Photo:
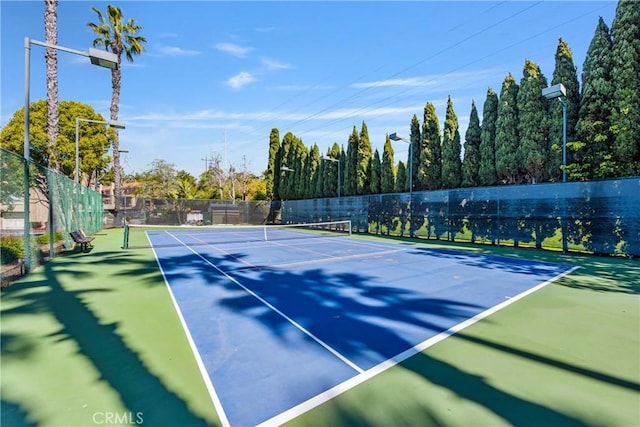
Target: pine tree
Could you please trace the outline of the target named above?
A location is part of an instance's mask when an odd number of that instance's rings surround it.
[[[370,187],[369,194],[381,194],[381,162],[379,153],[377,149],[376,149],[370,163]]]
[[[479,172],[479,184],[485,186],[491,186],[497,184],[496,159],[495,151],[496,127],[497,121],[499,100],[497,95],[492,88],[488,88],[486,99],[483,108],[483,118],[481,130],[480,157]]]
[[[517,100],[517,107],[519,111],[518,128],[520,139],[520,144],[517,149],[517,157],[522,160],[521,170],[528,182],[541,182],[546,176],[546,167],[549,157],[549,148],[545,133],[548,125],[547,108],[546,101],[541,95],[542,90],[547,87],[547,81],[537,64],[526,59]]]
[[[276,159],[278,151],[280,147],[279,134],[279,130],[276,128],[272,128],[269,139],[269,143],[268,162],[267,169],[264,174],[266,186],[266,191],[270,198],[275,198],[274,187],[277,187],[277,180],[279,180],[279,174],[275,173],[276,169]]]
[[[588,49],[582,69],[582,88],[578,123],[576,127],[577,137],[583,145],[582,149],[573,155],[580,156],[575,159],[575,165],[582,165],[581,169],[574,168],[573,174],[579,173],[583,179],[598,179],[615,177],[612,157],[611,112],[611,100],[613,96],[613,86],[611,81],[612,63],[611,57],[612,41],[609,29],[601,16]]]
[[[370,179],[369,170],[372,154],[372,149],[369,137],[366,123],[363,120],[358,142],[357,159],[357,181],[356,194],[360,195],[369,194],[370,186]]]
[[[573,60],[573,55],[567,43],[560,38],[555,55],[555,67],[551,84],[563,84],[566,90],[566,96],[562,99],[567,105],[567,145],[577,139],[575,130],[578,119],[580,98],[577,70]],[[563,134],[562,103],[556,100],[551,102],[549,106],[549,145],[548,150],[549,156],[547,160],[546,175],[550,180],[559,181],[562,176],[562,158]],[[570,149],[567,149],[567,167],[571,165]]]
[[[520,160],[517,155],[519,143],[518,126],[518,114],[517,97],[519,88],[514,77],[509,73],[503,82],[500,95],[498,107],[498,114],[496,124],[495,153],[496,153],[496,169],[498,180],[511,184],[517,183],[520,170]]]
[[[474,187],[480,185],[479,172],[480,160],[481,129],[477,109],[473,99],[471,109],[468,128],[465,134],[464,153],[464,160],[462,164],[462,187]]]
[[[450,95],[447,101],[447,106],[443,131],[442,148],[442,187],[448,189],[455,188],[459,188],[462,180],[461,145],[457,115],[455,113]]]
[[[348,196],[355,195],[357,194],[358,161],[359,135],[354,125],[351,135],[350,135],[348,140],[345,165],[344,168],[344,194]]]
[[[407,175],[407,182],[411,182],[414,191],[424,189],[420,184],[418,177],[418,171],[420,163],[420,154],[422,150],[422,141],[420,127],[420,123],[415,113],[410,124],[409,148],[407,158],[407,165],[411,166],[407,171],[412,174],[411,181]],[[413,158],[410,158],[411,154]]]
[[[442,151],[440,127],[434,104],[428,102],[425,107],[424,112],[424,118],[422,126],[422,139],[418,172],[419,189],[432,190],[442,188]]]
[[[614,88],[612,110],[613,152],[619,163],[619,176],[630,175],[637,175],[640,171],[640,7],[640,2],[633,0],[620,0],[616,9],[616,13],[611,29],[613,37],[612,56],[613,69],[612,74],[612,81]]]
[[[381,171],[381,193],[391,193],[397,190],[395,188],[394,159],[394,150],[388,135],[387,136],[384,144]]]

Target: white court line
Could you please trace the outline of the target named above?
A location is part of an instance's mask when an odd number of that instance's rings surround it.
[[[261,268],[271,269],[275,269],[288,268],[300,266],[318,264],[325,263],[329,261],[333,262],[338,261],[342,261],[359,259],[375,257],[401,252],[403,250],[389,250],[387,251],[375,252],[363,254],[356,254],[344,256],[337,256],[327,257],[320,259],[313,260],[292,262],[279,264],[269,265]]]
[[[206,263],[235,284],[257,299],[266,306],[281,316],[306,335],[315,341],[343,362],[359,373],[365,372],[364,370],[348,359],[319,338],[313,334],[293,319],[248,288],[207,259],[171,233],[172,232],[166,232],[182,245],[200,258]]]
[[[194,235],[189,234],[187,236],[221,253],[231,257],[250,268],[255,269],[276,269],[287,268],[306,265],[321,264],[321,263],[366,258],[379,256],[406,251],[407,248],[400,248],[390,249],[383,251],[368,253],[339,256],[317,251],[304,249],[300,247],[302,245],[291,245],[278,241],[260,241],[265,244],[279,246],[311,253],[323,257],[318,259],[277,264],[261,265],[256,265],[236,256],[232,253],[214,244],[205,241]],[[389,248],[389,246],[364,244],[351,244],[350,246],[362,247]],[[316,243],[324,242],[325,243],[334,239],[334,237],[328,237],[318,241],[314,239]],[[246,268],[246,267],[228,270],[228,272],[238,271]],[[186,245],[175,236],[171,236],[184,245]],[[244,248],[235,246],[234,251]],[[254,248],[254,246],[247,246],[247,248]]]
[[[281,425],[326,402],[400,363],[441,341],[513,303],[580,268],[576,266],[550,279],[476,315],[454,326],[383,362],[312,398],[258,425],[258,427],[268,427]]]
[[[206,368],[180,308],[170,286],[164,270],[159,260],[155,249],[148,235],[147,236],[155,258],[164,280],[165,284],[184,330],[188,341],[194,355],[196,362],[204,381],[217,414],[223,427],[230,427],[230,423],[224,410],[221,402],[213,384],[210,376]]]

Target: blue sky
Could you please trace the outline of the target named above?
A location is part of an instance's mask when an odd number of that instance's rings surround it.
[[[511,72],[519,82],[526,58],[536,62],[550,82],[554,67],[554,55],[560,37],[570,45],[579,74],[600,15],[611,27],[617,1],[508,1],[316,2],[124,1],[112,3],[143,27],[147,52],[124,65],[119,117],[128,127],[120,132],[120,146],[131,151],[122,158],[125,173],[146,171],[154,159],[162,159],[198,177],[205,167],[204,158],[217,155],[228,164],[260,174],[267,166],[269,134],[272,128],[279,128],[281,137],[290,130],[308,146],[317,143],[323,153],[335,142],[345,146],[354,125],[359,131],[364,120],[373,146],[381,151],[387,133],[409,134],[409,122],[415,113],[421,121],[425,104],[431,101],[443,121],[448,95],[452,98],[463,142],[473,99],[481,115],[488,86],[499,92],[503,79]],[[0,119],[3,126],[24,103],[24,37],[45,41],[43,21],[44,1],[0,1],[1,34],[1,102]],[[111,90],[109,70],[91,66],[85,57],[58,52],[59,99],[85,102],[108,118]],[[94,38],[86,23],[98,21],[91,5],[105,11],[107,2],[58,1],[58,45],[86,51]],[[44,48],[33,45],[31,57],[31,101],[46,98]],[[407,145],[402,143],[394,145],[396,161],[407,159]]]

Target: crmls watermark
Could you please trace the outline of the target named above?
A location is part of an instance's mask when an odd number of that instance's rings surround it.
[[[142,412],[116,412],[107,411],[103,412],[95,412],[92,417],[93,421],[96,425],[134,425],[143,424],[144,421]]]

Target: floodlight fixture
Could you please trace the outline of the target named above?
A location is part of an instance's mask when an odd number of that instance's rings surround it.
[[[126,128],[126,124],[124,122],[115,120],[109,120],[107,123],[109,126],[118,129],[124,129]]]
[[[289,172],[295,172],[295,170],[285,166],[283,166],[279,169],[282,171]]]
[[[542,89],[542,95],[545,99],[550,100],[558,98],[561,103],[562,107],[563,115],[563,179],[562,177],[563,182],[566,182],[566,168],[567,156],[566,152],[567,138],[567,102],[561,98],[566,97],[566,89],[562,83],[560,83],[555,85]]]
[[[93,48],[90,48],[88,54],[89,57],[92,64],[95,65],[114,70],[118,70],[118,56],[111,52],[106,51]]]
[[[542,96],[548,100],[566,96],[566,89],[563,84],[560,83],[555,85],[542,89]]]
[[[410,141],[408,141],[403,137],[399,136],[398,134],[394,132],[389,135],[389,138],[394,141],[403,141],[408,143]]]

